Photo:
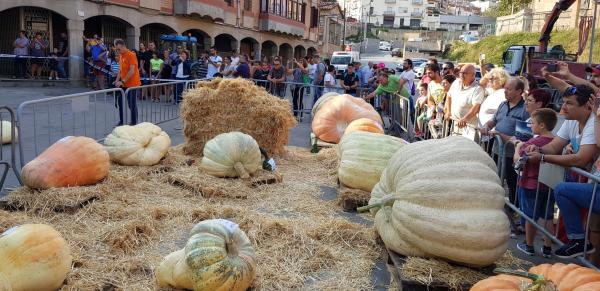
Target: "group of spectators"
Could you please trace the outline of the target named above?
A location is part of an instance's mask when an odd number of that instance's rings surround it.
[[[549,89],[540,89],[534,78],[511,78],[504,69],[482,64],[482,79],[478,82],[475,77],[476,69],[474,65],[455,66],[451,62],[440,64],[434,59],[430,59],[425,69],[425,74],[419,84],[415,83],[412,71],[412,61],[404,60],[404,71],[402,75],[391,75],[386,72],[378,74],[379,85],[375,91],[364,98],[369,99],[386,92],[399,94],[414,101],[418,114],[412,116],[416,126],[416,136],[420,137],[425,127],[439,133],[444,122],[454,124],[444,128],[452,131],[444,134],[462,135],[475,141],[488,143],[490,153],[496,153],[495,157],[503,156],[504,175],[508,186],[510,202],[517,205],[523,213],[554,233],[554,208],[556,204],[560,210],[566,234],[565,245],[555,250],[554,255],[561,258],[570,258],[582,255],[585,247],[592,254],[600,244],[600,197],[595,198],[591,211],[590,234],[590,244],[585,246],[584,218],[579,214],[590,206],[595,183],[568,171],[566,182],[557,184],[552,195],[545,184],[538,185],[540,163],[550,163],[567,168],[576,167],[589,171],[595,175],[600,175],[600,108],[600,66],[587,68],[590,78],[585,80],[571,73],[567,63],[557,62],[557,71],[551,72],[544,67],[541,72],[546,83],[562,95],[562,105],[554,104]],[[535,255],[534,241],[536,230],[533,224],[507,211],[510,215],[514,233],[525,231],[525,241],[517,244],[517,248],[530,255]],[[552,257],[552,241],[546,237],[540,251],[543,256]],[[592,262],[600,266],[600,255],[592,255]],[[494,136],[500,137],[501,145],[496,144]]]
[[[48,66],[49,71],[48,80],[58,80],[61,78],[67,78],[67,74],[65,69],[65,65],[68,59],[68,38],[66,33],[61,33],[56,47],[51,48],[47,39],[39,31],[30,38],[25,30],[19,32],[17,37],[13,43],[14,65],[14,73],[13,78],[24,79],[28,77],[34,79],[38,79],[42,78],[42,72],[44,65]],[[29,62],[29,70],[30,74],[27,77],[27,66]]]

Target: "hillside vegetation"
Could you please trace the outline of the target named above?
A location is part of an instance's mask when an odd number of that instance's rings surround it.
[[[516,33],[499,36],[489,36],[474,44],[470,44],[460,41],[453,42],[450,49],[446,53],[445,58],[460,62],[478,62],[480,53],[486,54],[487,61],[496,64],[502,64],[502,55],[505,50],[512,45],[533,45],[538,44],[539,33]],[[552,37],[549,45],[563,45],[567,53],[576,53],[578,46],[578,30],[566,30],[552,33]],[[600,32],[597,32],[593,56],[594,63],[600,63]],[[583,53],[579,58],[580,62],[588,62],[590,37],[588,40],[588,45]]]

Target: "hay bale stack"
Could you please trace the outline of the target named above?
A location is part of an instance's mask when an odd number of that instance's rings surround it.
[[[184,133],[186,141],[184,148],[185,153],[191,155],[202,155],[204,144],[218,134],[234,131],[239,131],[250,135],[264,148],[271,154],[280,154],[284,151],[284,147],[287,143],[289,130],[297,124],[292,114],[290,102],[268,94],[263,88],[256,86],[253,82],[239,78],[235,79],[222,79],[218,78],[209,82],[205,81],[199,82],[195,89],[187,91],[184,95],[184,99],[181,109],[181,113],[184,124]]]

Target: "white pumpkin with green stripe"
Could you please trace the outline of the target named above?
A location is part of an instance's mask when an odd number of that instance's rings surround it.
[[[350,188],[359,189],[370,192],[375,185],[379,180],[382,172],[393,154],[407,142],[396,137],[375,133],[360,131],[356,131],[345,134],[338,145],[338,153],[340,160],[338,171],[338,177],[341,183]]]
[[[404,146],[395,153],[382,173],[380,181],[373,189],[368,208],[375,212],[376,227],[382,239],[387,247],[403,255],[443,259],[470,266],[484,266],[492,264],[506,252],[509,236],[509,221],[503,210],[504,202],[504,190],[495,171],[496,167],[491,158],[475,143],[462,137],[450,137],[442,140],[431,140],[414,143]]]
[[[203,156],[200,167],[206,172],[211,175],[219,177],[234,177],[249,178],[249,174],[252,174],[262,167],[262,160],[259,146],[255,139],[249,135],[239,132],[231,132],[218,135],[206,143],[203,152]]]
[[[222,219],[214,219],[200,222],[193,227],[190,238],[184,248],[167,255],[155,272],[158,285],[164,287],[170,286],[175,288],[199,291],[207,290],[222,291],[244,291],[252,285],[256,274],[256,255],[248,237],[235,223]]]

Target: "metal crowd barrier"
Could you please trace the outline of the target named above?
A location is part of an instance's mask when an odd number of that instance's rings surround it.
[[[390,94],[390,99],[388,104],[387,112],[391,120],[391,130],[395,131],[399,135],[402,131],[410,134],[412,130],[411,125],[411,108],[409,99],[397,93],[392,93],[394,94]]]
[[[3,167],[0,173],[0,191],[4,190],[4,185],[9,171],[12,170],[19,184],[22,184],[20,174],[17,168],[17,133],[16,124],[16,117],[14,111],[10,108],[6,106],[1,106],[0,109],[0,161],[0,166]],[[8,121],[10,124],[9,128],[10,134],[8,139],[4,139],[6,127],[5,125]],[[8,153],[4,152],[8,151]]]

